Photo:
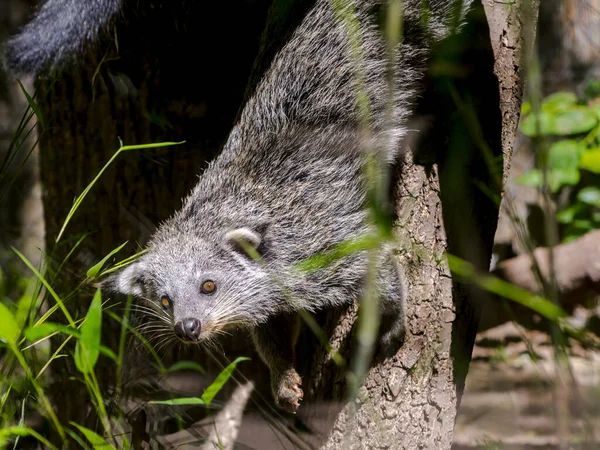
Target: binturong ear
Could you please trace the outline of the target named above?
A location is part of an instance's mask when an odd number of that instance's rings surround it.
[[[259,248],[262,242],[262,238],[259,233],[246,227],[243,227],[227,232],[224,237],[224,242],[226,246],[238,252],[249,256],[255,259],[260,258]]]
[[[129,294],[139,296],[143,294],[142,287],[142,278],[141,276],[145,268],[142,262],[136,262],[117,272],[101,282],[100,286],[103,290],[129,295]]]

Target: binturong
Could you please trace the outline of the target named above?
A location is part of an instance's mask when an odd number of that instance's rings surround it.
[[[386,166],[397,160],[399,149],[425,73],[430,45],[454,32],[467,11],[469,0],[402,0],[403,37],[393,52],[392,65],[381,24],[387,1],[360,0],[344,3],[330,0],[314,0],[303,10],[305,14],[268,63],[258,61],[253,79],[260,79],[246,103],[219,157],[209,165],[181,209],[159,228],[148,244],[148,253],[104,282],[106,290],[128,294],[148,303],[181,341],[193,344],[212,340],[233,328],[248,328],[259,354],[270,369],[274,401],[281,407],[295,411],[303,397],[301,381],[294,364],[300,309],[311,312],[351,304],[363,295],[369,259],[366,251],[358,251],[311,271],[300,270],[298,263],[369,234],[374,228],[367,206],[367,182],[364,176],[366,149],[374,149]],[[75,54],[115,14],[120,2],[105,0],[49,0],[35,20],[9,46],[9,63],[15,72],[65,63],[60,57]],[[381,345],[397,351],[404,337],[406,291],[403,273],[388,248],[378,256],[375,284],[382,312]],[[273,49],[281,14],[272,13],[264,31],[262,58]],[[62,17],[62,8],[88,11],[72,17],[70,23],[50,21],[51,17]],[[359,113],[359,97],[368,105],[368,118]],[[40,48],[34,48],[32,33],[39,37]],[[274,0],[273,11],[281,10],[280,0]]]

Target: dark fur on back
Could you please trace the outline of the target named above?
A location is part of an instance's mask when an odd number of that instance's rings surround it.
[[[122,8],[123,0],[47,0],[41,7],[31,22],[27,24],[19,34],[7,43],[4,56],[7,68],[14,73],[37,73],[52,67],[60,67],[84,51],[87,45],[92,44],[97,38],[100,32]]]

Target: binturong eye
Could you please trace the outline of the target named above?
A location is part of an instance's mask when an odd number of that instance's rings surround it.
[[[168,296],[162,296],[160,302],[163,309],[168,310],[171,308],[171,302]]]
[[[211,280],[207,280],[202,283],[201,289],[202,293],[206,294],[210,294],[214,293],[216,289],[216,285],[214,281]]]

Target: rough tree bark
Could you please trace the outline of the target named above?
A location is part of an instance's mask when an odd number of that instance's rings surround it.
[[[428,88],[418,112],[435,120],[406,156],[397,173],[398,258],[406,269],[409,283],[408,336],[403,348],[392,358],[376,357],[355,402],[346,402],[346,369],[337,367],[309,331],[303,333],[297,359],[307,395],[296,419],[277,415],[262,399],[269,399],[267,372],[256,356],[244,373],[256,383],[255,407],[251,407],[237,441],[259,448],[257,433],[270,433],[272,423],[282,424],[277,439],[289,439],[298,447],[351,448],[450,448],[455,417],[464,383],[477,325],[477,297],[484,293],[452,282],[444,254],[450,252],[474,263],[480,270],[488,270],[499,206],[486,195],[491,191],[499,196],[508,169],[522,92],[521,33],[518,4],[486,4],[486,14],[496,25],[506,13],[508,20],[489,30],[480,4],[476,6],[462,35],[441,46],[433,59]],[[255,0],[239,10],[221,6],[188,1],[190,22],[168,21],[169,10],[151,9],[123,14],[130,22],[117,25],[120,59],[113,60],[114,46],[106,46],[78,68],[41,83],[40,105],[48,125],[41,144],[41,164],[49,248],[54,248],[50,263],[57,265],[72,247],[73,241],[55,247],[54,240],[74,197],[80,193],[117,148],[117,135],[127,144],[186,139],[185,146],[150,152],[127,153],[103,175],[69,225],[67,232],[92,231],[63,270],[60,282],[63,293],[75,284],[87,268],[126,239],[143,245],[155,225],[179,207],[179,199],[193,186],[199,168],[218,150],[234,119],[257,47],[267,1]],[[82,411],[89,411],[81,385],[67,379],[74,372],[67,357],[55,362],[61,393],[68,389],[82,394],[56,398],[62,422],[81,418]],[[350,360],[356,308],[323,314],[318,318],[340,352]],[[68,306],[80,317],[88,306],[84,296],[72,297]],[[118,335],[114,323],[104,326],[105,343],[110,344]],[[229,356],[239,356],[239,339],[235,348],[225,341]],[[104,380],[111,380],[110,364],[102,364]],[[291,423],[296,427],[292,433],[282,430]],[[95,426],[92,414],[87,425]]]

